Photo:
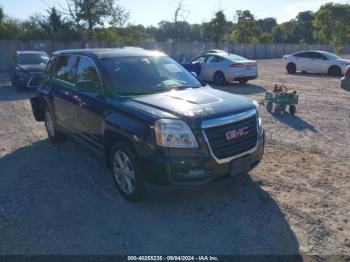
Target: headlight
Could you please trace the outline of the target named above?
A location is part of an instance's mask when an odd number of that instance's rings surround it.
[[[186,123],[180,120],[161,119],[161,120],[156,121],[155,126],[155,132],[157,144],[164,147],[185,148],[194,148],[198,147],[196,140],[192,132]]]
[[[29,77],[29,73],[25,71],[21,70],[22,71],[17,71],[18,77],[23,80],[25,80]]]
[[[260,116],[259,109],[259,105],[258,101],[254,100],[253,99],[253,104],[254,104],[257,110],[258,120],[258,125],[260,129],[262,125],[262,120]]]

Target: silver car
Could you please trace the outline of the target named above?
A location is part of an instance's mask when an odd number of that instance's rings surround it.
[[[203,81],[213,81],[215,84],[220,85],[224,84],[227,82],[237,81],[242,84],[246,83],[250,80],[256,79],[258,75],[257,63],[255,61],[247,59],[238,55],[221,52],[219,53],[208,53],[201,55],[191,61],[191,66],[200,65],[199,69],[197,73],[199,79]]]

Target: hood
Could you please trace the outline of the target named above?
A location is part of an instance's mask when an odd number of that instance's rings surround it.
[[[346,59],[337,59],[338,62],[343,63],[347,63],[345,64],[350,65],[350,60]]]
[[[40,64],[26,65],[24,65],[18,64],[19,67],[28,72],[32,73],[36,73],[43,72],[46,67],[46,64],[42,64],[44,63]]]
[[[255,108],[255,106],[252,102],[252,100],[245,97],[231,94],[208,87],[202,87],[204,88],[182,90],[180,91],[172,91],[164,93],[142,96],[132,98],[127,102],[129,106],[135,107],[141,110],[158,117],[177,118],[184,120],[191,126],[199,126],[203,120],[211,119],[241,113]]]

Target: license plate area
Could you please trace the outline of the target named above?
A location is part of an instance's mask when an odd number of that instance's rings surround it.
[[[231,176],[235,176],[244,173],[246,173],[250,170],[251,166],[251,157],[249,156],[245,156],[238,159],[233,160],[230,164],[230,174]]]

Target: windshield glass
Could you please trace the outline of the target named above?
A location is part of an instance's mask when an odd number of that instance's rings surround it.
[[[229,55],[225,57],[233,61],[246,61],[247,59],[243,57],[233,54],[229,54]]]
[[[201,87],[200,82],[191,74],[170,58],[166,56],[154,56],[152,57],[129,57],[107,58],[101,59],[103,67],[106,74],[108,83],[112,90],[114,92],[121,95],[138,95],[163,92],[179,88],[192,88]]]
[[[45,54],[39,54],[41,53],[36,54],[32,53],[34,54],[18,54],[18,64],[25,65],[30,65],[43,64],[47,64],[49,60],[49,57]]]
[[[325,52],[327,53],[325,53],[329,58],[334,59],[340,59],[340,57],[332,53]]]

